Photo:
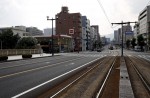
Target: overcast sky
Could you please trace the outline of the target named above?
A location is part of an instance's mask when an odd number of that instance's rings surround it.
[[[55,17],[55,15],[61,11],[61,7],[64,6],[68,6],[70,14],[71,13],[73,13],[80,12],[82,16],[86,15],[89,20],[91,25],[99,25],[99,31],[101,35],[103,35],[113,33],[113,30],[114,29],[116,29],[121,26],[115,26],[114,25],[112,30],[111,25],[110,23],[109,23],[98,2],[98,0],[0,0],[0,27],[17,26],[17,25],[32,26],[37,27],[42,30],[45,28],[51,28],[51,21],[46,21],[46,16],[49,16],[50,18]],[[125,22],[132,21],[137,21],[139,13],[146,7],[149,1],[150,0],[99,0],[101,3],[107,15],[110,22],[116,22],[127,21]]]

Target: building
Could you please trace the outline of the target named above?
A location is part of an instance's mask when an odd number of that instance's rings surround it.
[[[0,28],[0,33],[9,29],[11,29],[15,36],[15,34],[17,34],[21,37],[31,36],[30,35],[30,33],[28,32],[26,32],[26,27],[24,26],[16,26],[14,27],[6,27]]]
[[[94,50],[94,44],[96,41],[97,35],[96,31],[94,27],[91,27],[90,31],[91,29],[90,34],[90,39],[91,37],[90,45],[90,49],[93,50]]]
[[[52,29],[50,28],[46,28],[42,31],[44,31],[44,35],[47,36],[51,36],[52,34]],[[56,35],[56,32],[54,31],[56,31],[54,27],[53,31],[53,35]]]
[[[90,31],[91,27],[90,26],[90,22],[89,18],[88,20],[86,16],[82,16],[82,29],[83,27],[82,31],[83,29],[82,34],[82,43],[84,43],[85,43],[86,50],[89,50],[91,46],[90,47],[91,43],[90,45],[91,38],[90,33],[91,29]],[[82,49],[84,46],[84,44],[83,44]]]
[[[138,23],[134,25],[134,31],[133,29],[134,34],[134,38],[137,38],[137,34],[138,36],[140,32],[139,31],[139,23]]]
[[[95,30],[95,32],[94,36],[96,41],[100,41],[100,38],[99,27],[98,25],[92,25],[91,28],[92,26]]]
[[[148,41],[150,41],[149,37],[150,35],[150,5],[146,7],[145,7],[143,11],[142,10],[138,17],[139,25],[139,34],[142,34],[145,39],[148,39],[144,41],[146,42],[149,49],[150,49],[150,42],[148,45]]]
[[[114,33],[114,43],[119,45],[120,43],[120,39],[118,30],[115,30]]]
[[[75,51],[82,50],[81,38],[82,36],[82,27],[81,18],[81,14],[79,13],[69,13],[68,7],[62,7],[61,11],[56,16],[56,35],[65,35],[72,36],[73,40],[73,47],[72,47]]]
[[[26,30],[26,32],[28,32],[32,35],[30,36],[43,35],[43,31],[38,29],[39,28],[33,27],[27,27]]]

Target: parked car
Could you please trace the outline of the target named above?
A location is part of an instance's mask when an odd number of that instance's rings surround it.
[[[112,50],[113,50],[113,46],[110,46],[109,49]]]
[[[101,49],[97,49],[97,52],[101,52]]]
[[[134,51],[138,51],[137,52],[141,51],[141,47],[139,46],[135,46],[134,49]]]

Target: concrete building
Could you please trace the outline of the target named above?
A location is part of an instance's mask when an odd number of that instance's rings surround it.
[[[28,32],[32,35],[30,36],[43,35],[43,31],[38,29],[39,28],[33,27],[27,27],[26,30]]]
[[[115,30],[114,33],[114,44],[120,44],[120,38],[118,30]]]
[[[91,27],[90,31],[91,29],[90,34],[90,39],[91,37],[90,46],[91,46],[90,49],[93,50],[94,48],[94,46],[93,46],[96,41],[97,34],[95,29],[96,28],[92,27]]]
[[[90,34],[91,29],[90,31],[91,27],[90,26],[90,22],[89,18],[88,20],[86,16],[82,16],[82,29],[83,27],[82,31],[83,29],[82,34],[82,43],[86,43],[86,50],[89,50],[91,46],[89,45],[91,45],[90,43],[91,39]]]
[[[0,28],[0,33],[9,29],[11,29],[15,36],[16,33],[17,34],[21,37],[31,36],[29,32],[26,32],[26,27],[24,26],[16,26],[14,27],[6,27]]]
[[[99,27],[98,25],[92,25],[91,28],[92,26],[95,30],[95,32],[94,36],[96,41],[100,41],[100,38]]]
[[[134,25],[134,31],[133,29],[134,34],[134,38],[138,38],[136,37],[138,36],[140,32],[139,31],[139,23],[138,23]]]
[[[147,43],[148,49],[150,49],[150,44],[148,44],[148,40],[149,40],[148,37],[149,39],[150,33],[150,5],[146,7],[145,7],[143,11],[142,10],[138,17],[139,25],[139,34],[142,34],[145,39],[147,39],[147,40],[144,41]]]
[[[52,28],[46,28],[42,31],[44,31],[44,35],[47,36],[51,36],[52,34]],[[56,31],[54,27],[53,31],[53,35],[56,35]]]
[[[56,35],[67,35],[72,36],[73,40],[73,47],[72,47],[75,51],[82,50],[81,38],[82,36],[82,27],[81,18],[81,14],[79,13],[69,13],[68,7],[62,7],[61,11],[56,16]]]

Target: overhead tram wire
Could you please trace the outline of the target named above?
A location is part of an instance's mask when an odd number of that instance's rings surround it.
[[[109,19],[103,6],[101,2],[99,1],[101,0],[97,0],[99,5],[100,5],[101,8],[106,18],[110,25],[113,30],[114,30]]]

